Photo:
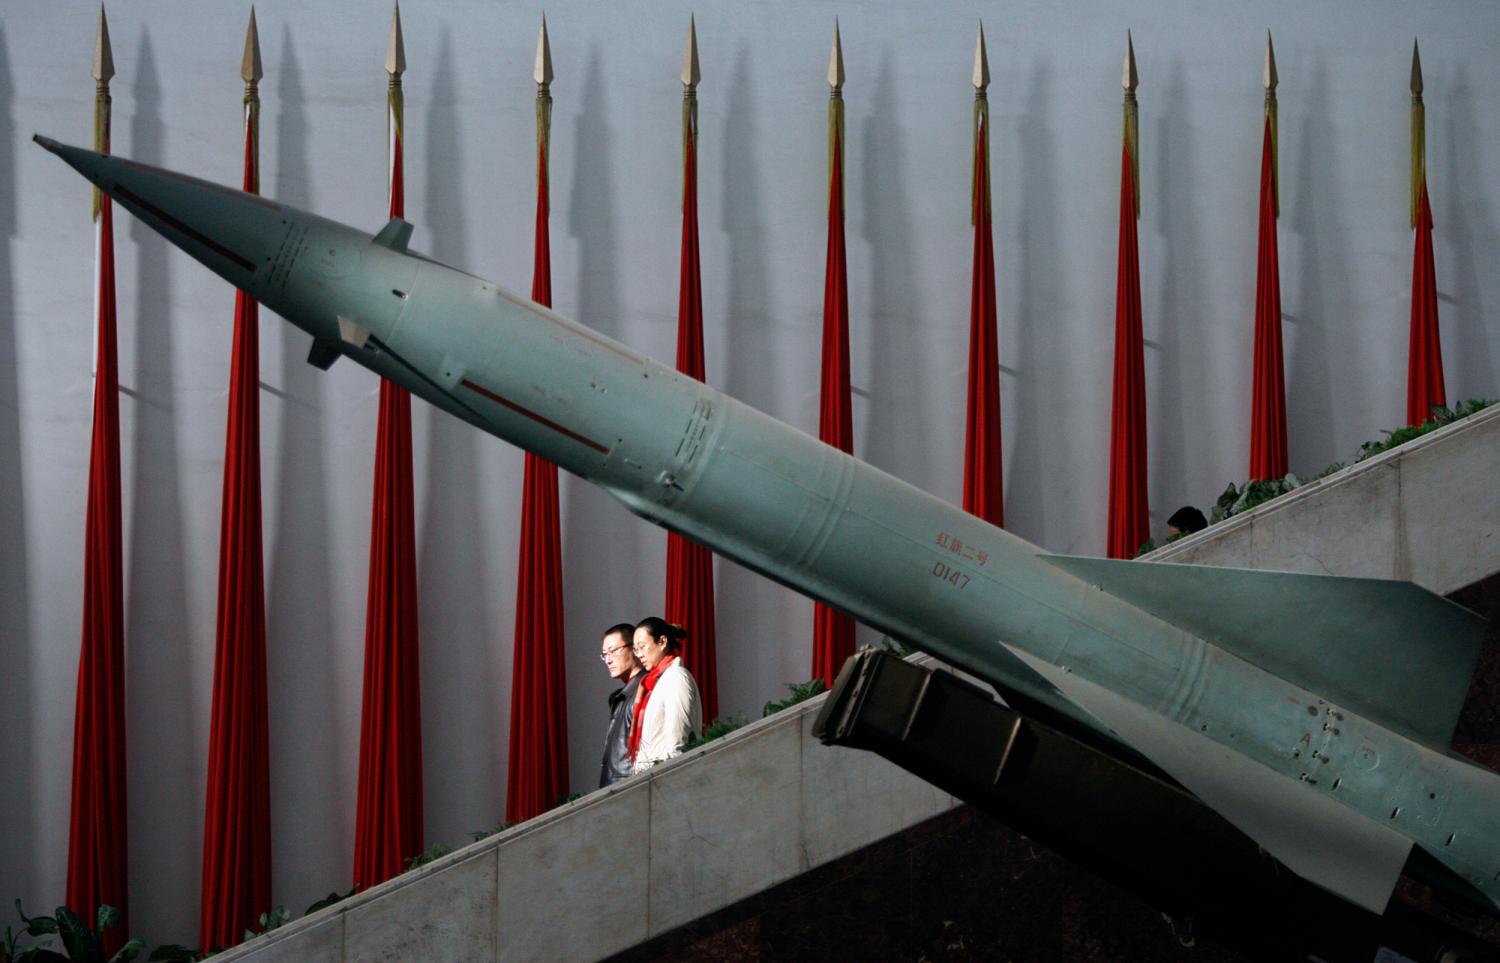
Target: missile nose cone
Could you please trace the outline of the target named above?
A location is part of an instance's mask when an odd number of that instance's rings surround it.
[[[265,276],[291,225],[282,206],[252,194],[114,156],[64,144],[36,134],[35,142],[57,155],[117,202],[179,247],[235,285],[260,298],[265,285]]]
[[[40,134],[33,134],[33,141],[48,151],[59,157],[79,173],[107,193],[111,193],[102,180],[103,166],[101,162],[109,155],[97,154],[93,151],[65,144]]]
[[[97,182],[97,166],[88,164],[87,155],[91,153],[78,148],[68,146],[36,132],[33,136],[33,141],[45,149],[61,158],[91,181]]]

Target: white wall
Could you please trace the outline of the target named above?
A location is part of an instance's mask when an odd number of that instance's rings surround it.
[[[699,5],[702,239],[709,381],[791,423],[815,428],[824,232],[826,66],[832,18],[841,17],[848,74],[848,217],[857,454],[944,497],[960,495],[969,280],[970,67],[976,18],[988,18],[1008,504],[1011,530],[1056,552],[1103,552],[1119,166],[1120,61],[1126,28],[1133,28],[1141,75],[1142,258],[1154,527],[1183,502],[1202,504],[1245,474],[1264,30],[1275,30],[1281,79],[1282,272],[1292,469],[1314,472],[1402,419],[1411,241],[1407,220],[1407,82],[1412,35],[1421,34],[1427,85],[1429,157],[1449,398],[1498,394],[1500,119],[1491,107],[1500,83],[1500,7],[1490,3],[1139,3],[775,3]],[[80,145],[91,140],[93,0],[7,0],[0,20],[0,643],[0,899],[54,906],[64,881],[91,386],[91,233],[86,186],[72,171],[27,141],[34,130]],[[154,941],[195,938],[231,297],[224,284],[124,216],[117,222],[126,546],[131,876],[136,932]],[[262,316],[263,441],[276,899],[294,909],[349,883],[376,380],[347,362],[322,375],[305,364],[306,340],[267,312]],[[557,308],[660,358],[674,351],[679,219],[679,70],[689,4],[554,2],[553,251]],[[501,818],[521,460],[515,449],[418,405],[415,422],[428,840],[455,843]],[[408,211],[419,249],[522,291],[529,287],[533,204],[533,55],[540,4],[407,1]],[[259,4],[264,59],[263,188],[267,194],[373,230],[383,221],[386,0]],[[115,152],[232,183],[240,177],[240,58],[247,4],[159,0],[113,4]],[[593,782],[607,681],[594,655],[598,629],[660,609],[665,537],[587,486],[564,479],[563,518],[574,788]],[[722,561],[717,572],[723,708],[747,713],[809,673],[810,603]]]

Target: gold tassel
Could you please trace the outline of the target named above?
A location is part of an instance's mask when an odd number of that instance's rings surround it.
[[[1415,227],[1418,221],[1421,187],[1425,177],[1425,107],[1419,95],[1413,97],[1411,112],[1411,206],[1410,215],[1411,225]]]
[[[1139,166],[1138,105],[1133,92],[1126,92],[1123,108],[1123,118],[1125,142],[1130,154],[1133,195],[1136,219],[1140,214],[1140,189]]]
[[[1265,116],[1270,126],[1271,148],[1271,170],[1274,216],[1279,217],[1279,160],[1277,114],[1277,101],[1274,93],[1268,91],[1265,103]]]
[[[680,205],[685,207],[686,199],[686,177],[689,144],[696,148],[697,120],[697,99],[694,90],[685,86],[682,109],[682,149],[683,183]],[[693,156],[696,158],[696,149]]]
[[[537,140],[540,156],[540,163],[545,166],[549,163],[550,129],[550,119],[552,103],[552,98],[545,88],[539,88],[536,100],[536,118]]]
[[[109,135],[110,131],[111,97],[104,85],[100,84],[96,93],[94,135],[94,149],[101,153],[110,153]],[[101,194],[97,186],[91,190],[92,220],[97,221],[101,210]]]
[[[833,159],[836,146],[842,147],[844,131],[844,105],[840,94],[836,91],[830,95],[828,119],[829,117],[828,176],[831,183],[833,171]],[[840,191],[840,200],[843,195],[843,177],[836,188]]]
[[[394,73],[391,77],[388,92],[388,136],[387,140],[389,145],[393,126],[395,135],[398,140],[403,140],[404,106],[404,100],[400,77]]]
[[[250,169],[252,193],[259,194],[259,125],[260,103],[259,97],[253,89],[247,89],[244,99],[245,117],[247,136],[251,142],[250,159]]]
[[[981,212],[988,214],[991,207],[990,169],[988,144],[989,122],[989,106],[987,97],[983,91],[977,91],[974,104],[973,125],[974,163],[971,173],[971,225],[978,225]],[[981,164],[983,165],[984,182],[984,193],[981,198],[976,188],[978,184]],[[982,156],[979,152],[979,142],[982,131],[986,138],[986,150]]]

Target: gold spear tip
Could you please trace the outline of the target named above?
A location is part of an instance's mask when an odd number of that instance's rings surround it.
[[[1278,83],[1278,79],[1271,33],[1268,29],[1265,58],[1263,68],[1263,85],[1267,91],[1274,91]]]
[[[681,79],[685,87],[691,90],[701,81],[701,75],[695,25],[695,17],[690,13],[690,28],[684,55]]]
[[[399,75],[405,71],[406,65],[398,1],[394,6],[386,66],[387,72],[394,76]]]
[[[554,74],[545,15],[543,13],[539,34],[533,74],[535,82],[542,88],[547,88],[553,80]]]
[[[96,37],[96,46],[94,52],[91,75],[100,83],[107,83],[116,74],[112,57],[112,52],[104,6],[101,2]]]
[[[247,84],[257,83],[263,76],[262,64],[254,6],[252,5],[249,20],[241,69],[241,76]]]
[[[990,81],[990,77],[983,25],[981,19],[978,29],[972,81],[977,91],[985,91]]]
[[[1123,62],[1122,85],[1126,93],[1134,93],[1139,84],[1139,80],[1133,46],[1131,32],[1127,29],[1127,44]]]
[[[833,91],[837,92],[841,90],[845,80],[845,75],[840,36],[839,23],[836,17],[828,70],[828,82]]]
[[[1418,47],[1416,38],[1414,38],[1410,84],[1411,93],[1415,96],[1420,96],[1423,92],[1423,81]]]

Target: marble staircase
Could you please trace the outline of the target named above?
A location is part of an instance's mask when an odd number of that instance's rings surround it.
[[[592,960],[625,950],[956,807],[957,800],[871,753],[824,747],[811,734],[823,696],[776,714],[606,791],[596,792],[215,957],[223,961],[528,960]],[[1500,406],[1487,410],[1153,552],[1149,560],[1413,580],[1444,596],[1500,572]]]

